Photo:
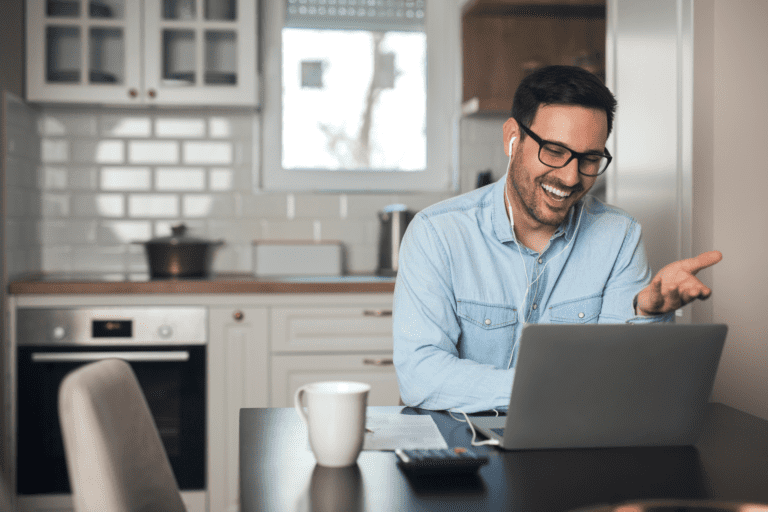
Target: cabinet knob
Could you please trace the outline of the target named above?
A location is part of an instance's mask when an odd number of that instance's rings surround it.
[[[149,89],[148,92],[148,96],[151,98],[155,98],[156,96],[156,91],[153,89]]]
[[[138,92],[137,89],[133,88],[131,88],[130,90],[129,88],[128,94],[131,98],[135,98],[138,96]]]
[[[244,316],[243,312],[239,310],[238,310],[234,312],[233,315],[234,320],[239,322],[243,320]]]
[[[364,316],[385,317],[391,317],[392,315],[392,310],[364,310],[363,313]]]

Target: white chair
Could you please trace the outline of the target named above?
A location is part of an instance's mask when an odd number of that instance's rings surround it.
[[[185,510],[174,474],[143,393],[129,364],[120,359],[107,359],[80,367],[66,376],[59,389],[59,414],[74,505],[76,512],[125,512],[154,511],[181,512]]]

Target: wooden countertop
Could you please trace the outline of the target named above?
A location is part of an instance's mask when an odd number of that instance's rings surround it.
[[[394,289],[394,279],[360,275],[338,277],[296,278],[281,280],[261,279],[249,274],[220,274],[208,279],[167,279],[161,280],[133,279],[99,279],[86,275],[81,276],[73,275],[57,276],[53,275],[40,275],[12,281],[8,287],[9,294],[18,295],[124,294],[270,294],[301,293],[392,293]]]

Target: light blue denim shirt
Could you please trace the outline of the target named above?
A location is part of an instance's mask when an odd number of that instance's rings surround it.
[[[643,323],[675,320],[673,313],[651,317],[635,316],[632,304],[634,296],[649,283],[652,277],[642,241],[640,224],[625,212],[587,195],[577,203],[540,254],[518,243],[506,214],[503,196],[506,176],[496,183],[441,202],[420,211],[410,223],[402,241],[394,298],[394,359],[402,400],[406,405],[435,410],[456,409],[471,412],[508,408],[517,356],[517,344],[525,318],[528,323]]]

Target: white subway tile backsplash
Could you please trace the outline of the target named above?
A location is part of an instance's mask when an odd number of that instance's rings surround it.
[[[154,222],[154,237],[164,237],[171,236],[172,232],[172,227],[184,224],[187,228],[187,236],[198,237],[196,238],[207,237],[207,226],[204,220],[173,219],[175,220],[163,220]]]
[[[213,117],[208,120],[209,128],[209,136],[212,138],[228,138],[233,134],[232,123],[230,119],[223,117]]]
[[[347,219],[349,220],[335,219],[324,219],[320,221],[321,225],[321,236],[322,240],[338,240],[343,242],[347,245],[363,244],[369,240],[367,229],[368,223],[362,221]]]
[[[87,167],[83,168],[79,167],[68,167],[68,188],[71,190],[97,190],[99,185],[99,176],[98,169],[94,167]]]
[[[99,228],[99,241],[100,245],[112,245],[122,243],[142,242],[148,240],[152,237],[151,230],[151,223],[148,221],[134,221],[121,220],[117,221],[102,221]]]
[[[148,117],[138,116],[127,116],[119,114],[106,114],[101,116],[100,131],[101,135],[107,137],[147,137],[151,136],[151,121]]]
[[[246,244],[227,244],[215,250],[212,262],[214,272],[222,273],[243,272],[252,272],[252,247],[250,243]]]
[[[63,163],[69,161],[70,149],[69,142],[65,140],[51,139],[43,139],[41,142],[41,160],[45,163]]]
[[[64,217],[70,215],[70,198],[69,194],[62,194],[46,193],[42,195],[43,215],[46,217]]]
[[[69,186],[68,173],[66,167],[59,167],[45,166],[41,169],[42,181],[42,188],[45,190],[58,190],[65,189]]]
[[[97,134],[97,120],[94,115],[61,111],[59,112],[53,112],[43,115],[39,121],[39,134],[45,136],[82,136],[95,137]]]
[[[232,189],[234,181],[232,169],[224,168],[215,168],[210,170],[209,177],[209,187],[211,191],[227,191]]]
[[[226,142],[183,142],[183,157],[184,163],[188,164],[229,165],[234,163],[233,156],[233,148],[232,143]]]
[[[205,188],[205,172],[203,168],[157,168],[155,172],[155,189],[159,191],[167,191],[171,190],[186,191],[203,191]]]
[[[72,151],[71,160],[78,163],[118,164],[123,163],[125,158],[124,143],[118,140],[104,140],[100,141],[84,140],[75,140],[71,142]]]
[[[238,222],[234,222],[227,220],[212,220],[207,222],[207,238],[217,240],[222,239],[228,244],[244,243],[251,244],[253,240],[260,239],[262,231],[261,224],[254,219],[243,219]]]
[[[43,246],[52,245],[87,244],[96,243],[96,222],[92,221],[67,219],[65,220],[43,220],[40,225],[41,241]]]
[[[349,218],[366,219],[376,218],[378,212],[383,210],[384,207],[392,204],[407,203],[399,195],[377,194],[347,194],[347,209]]]
[[[155,121],[155,136],[160,137],[193,138],[205,137],[205,120],[196,118],[160,118]]]
[[[261,223],[262,233],[260,239],[293,240],[313,240],[313,221],[305,219],[298,219],[290,221],[286,220],[281,221],[277,220],[271,221],[266,221]]]
[[[320,218],[339,219],[339,196],[334,194],[333,195],[317,194],[295,194],[295,217],[300,218]]]
[[[183,209],[182,214],[185,217],[198,218],[204,217],[221,218],[233,217],[238,213],[237,202],[232,200],[231,196],[223,195],[201,194],[188,194],[183,196]]]
[[[76,272],[89,272],[94,268],[98,268],[100,272],[121,272],[125,269],[126,249],[124,245],[117,245],[97,246],[89,245],[87,246],[74,246],[72,252],[72,269]]]
[[[129,159],[130,163],[148,164],[175,164],[179,162],[179,147],[177,142],[167,141],[129,141]]]
[[[176,217],[179,213],[179,200],[178,196],[169,194],[133,194],[128,197],[128,209],[130,217],[151,217],[155,218],[164,217]]]
[[[43,271],[56,273],[61,272],[73,272],[73,265],[72,248],[68,246],[50,245],[44,245],[41,250],[41,266]]]
[[[243,198],[243,216],[247,218],[285,219],[287,207],[287,195],[284,193],[264,193],[262,194],[250,195]]]
[[[20,223],[6,231],[18,239],[24,233],[42,249],[41,263],[47,271],[147,272],[143,245],[130,243],[170,234],[170,227],[183,222],[189,226],[191,236],[225,240],[226,244],[218,253],[213,267],[218,271],[250,271],[253,239],[303,239],[340,240],[346,245],[349,271],[372,272],[377,265],[379,227],[378,214],[388,204],[403,203],[416,212],[453,194],[372,194],[364,193],[326,194],[254,191],[254,169],[258,169],[258,114],[122,110],[96,107],[73,110],[43,107],[42,112],[24,111],[21,117],[11,120],[7,136],[10,162],[18,172],[5,177],[13,190],[8,191],[6,209],[31,218],[29,228]],[[503,149],[497,144],[504,119],[461,120],[461,190],[473,189],[476,171],[491,167],[495,176],[503,174]],[[32,136],[23,127],[30,124]]]
[[[79,217],[110,218],[125,216],[125,199],[123,194],[113,193],[102,193],[100,194],[76,194],[72,196],[72,215]]]
[[[146,167],[104,167],[101,171],[101,189],[111,191],[119,190],[136,191],[150,190],[151,186],[151,176],[150,169]]]

